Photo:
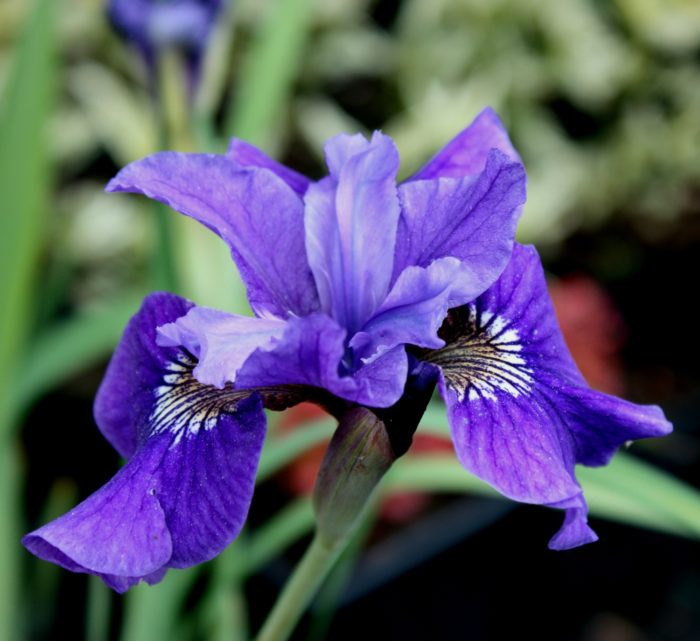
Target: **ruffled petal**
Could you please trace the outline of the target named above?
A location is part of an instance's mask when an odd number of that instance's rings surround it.
[[[598,536],[590,527],[587,522],[588,508],[586,503],[582,495],[578,495],[575,499],[549,506],[566,510],[563,524],[559,531],[549,540],[548,548],[555,550],[564,550],[569,549],[593,542],[598,541]]]
[[[345,346],[346,331],[332,319],[322,314],[315,314],[304,318],[293,318],[288,321],[286,330],[281,339],[273,339],[271,347],[258,349],[248,358],[239,372],[235,386],[240,389],[252,389],[270,386],[291,385],[303,385],[324,389],[338,397],[371,407],[388,407],[399,399],[403,391],[407,376],[407,357],[402,345],[390,350],[369,364],[355,369],[349,359]]]
[[[395,251],[393,281],[397,280],[405,267],[416,265],[426,267],[434,260],[447,256],[455,257],[464,263],[464,269],[459,284],[466,297],[462,302],[466,303],[485,291],[498,277],[505,267],[511,255],[517,222],[526,198],[526,176],[523,166],[497,150],[491,150],[482,171],[478,176],[458,179],[417,180],[402,184],[399,189],[401,208]]]
[[[586,506],[574,473],[575,463],[602,464],[629,439],[662,436],[672,429],[658,407],[638,406],[592,390],[586,385],[569,354],[557,325],[540,262],[535,250],[516,245],[511,262],[495,285],[471,304],[452,311],[441,332],[447,346],[424,355],[425,360],[439,366],[441,371],[440,388],[447,405],[453,440],[459,460],[469,470],[509,497],[523,502],[544,504],[567,510],[564,527],[550,544],[558,550],[579,545],[595,539],[586,523]]]
[[[286,322],[276,319],[254,318],[235,315],[209,308],[194,307],[185,315],[172,322],[159,327],[157,341],[160,346],[181,346],[188,350],[198,361],[192,375],[201,383],[222,389],[227,382],[233,382],[238,371],[247,358],[256,348],[266,346],[275,337],[279,338],[283,334]]]
[[[590,388],[577,386],[564,389],[567,396],[567,409],[570,419],[569,425],[575,444],[576,462],[589,466],[605,466],[623,443],[642,438],[663,436],[671,432],[672,426],[666,419],[662,410],[657,406],[645,406],[635,404]]]
[[[254,167],[266,169],[272,171],[300,196],[303,196],[311,182],[307,177],[291,169],[285,165],[271,158],[261,150],[251,144],[239,139],[233,138],[230,142],[226,156],[241,168],[250,167]]]
[[[102,431],[131,458],[113,479],[71,511],[23,538],[23,543],[33,554],[71,570],[98,575],[114,589],[122,592],[141,580],[153,583],[160,580],[168,568],[189,566],[209,559],[222,551],[237,535],[245,520],[253,492],[255,475],[265,432],[265,418],[259,394],[204,386],[191,375],[196,363],[190,354],[177,348],[156,345],[156,322],[169,321],[189,305],[175,296],[161,294],[148,297],[141,311],[132,319],[109,367],[96,404],[96,418]],[[126,367],[131,356],[131,369]]]
[[[478,174],[483,170],[490,150],[497,149],[513,162],[520,163],[520,158],[510,141],[506,130],[499,118],[492,108],[486,107],[474,120],[471,124],[444,147],[441,151],[413,176],[408,180],[425,180],[446,177],[458,178]]]
[[[310,186],[305,196],[306,249],[321,303],[322,310],[334,318],[353,335],[381,304],[389,290],[399,210],[395,179],[399,163],[398,153],[391,139],[376,132],[370,142],[359,136],[339,136],[327,142],[326,151],[332,176]]]
[[[178,211],[199,221],[226,241],[248,289],[248,299],[257,315],[287,317],[290,313],[304,315],[318,309],[318,299],[312,275],[307,262],[304,237],[303,206],[301,200],[283,180],[267,169],[250,168],[243,170],[227,157],[209,154],[189,154],[173,152],[161,152],[128,165],[107,186],[108,191],[136,192],[163,202]]]

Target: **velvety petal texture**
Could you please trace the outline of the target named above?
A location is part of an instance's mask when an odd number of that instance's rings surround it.
[[[572,547],[594,540],[595,536],[586,524],[587,509],[574,473],[575,463],[603,465],[621,445],[633,439],[666,435],[672,428],[658,407],[635,405],[590,389],[578,371],[566,348],[555,318],[538,255],[533,248],[516,245],[509,265],[496,283],[473,303],[452,311],[441,331],[447,346],[425,355],[426,360],[439,366],[441,392],[447,404],[454,445],[460,462],[469,470],[512,499],[564,508],[567,516],[562,531],[551,540],[550,546],[557,549]]]
[[[169,205],[174,209],[199,221],[225,240],[247,286],[250,304],[257,315],[285,318],[290,314],[305,315],[319,308],[318,297],[305,252],[303,205],[298,195],[279,177],[269,169],[242,168],[225,156],[210,154],[190,154],[174,152],[161,152],[126,166],[107,186],[108,191],[140,193]]]
[[[156,345],[156,327],[180,318],[192,305],[168,293],[148,296],[142,308],[130,322],[110,364],[96,401],[95,412],[98,425],[119,451],[130,459],[114,478],[70,512],[24,537],[23,544],[36,555],[71,570],[99,575],[112,588],[122,592],[139,581],[158,582],[169,567],[185,567],[208,560],[223,550],[240,531],[251,502],[258,460],[265,433],[265,417],[259,395],[228,389],[224,391],[200,384],[191,374],[196,361],[183,349]]]
[[[404,268],[412,265],[426,267],[434,260],[447,256],[456,258],[463,262],[465,269],[460,284],[468,302],[488,288],[504,269],[511,255],[517,222],[526,198],[526,176],[522,164],[513,161],[497,150],[493,150],[487,155],[486,163],[479,175],[461,179],[445,178],[407,182],[400,186],[401,215],[398,226],[392,279],[397,280]]]
[[[164,376],[178,350],[166,350],[156,344],[157,328],[185,315],[195,306],[190,302],[175,295],[159,292],[148,295],[139,311],[130,320],[119,343],[115,349],[95,399],[94,412],[96,423],[104,436],[124,459],[131,458],[142,440],[153,405],[156,389],[162,385]]]
[[[352,339],[350,343],[359,358],[366,360],[397,345],[406,344],[436,348],[445,344],[437,334],[449,308],[463,303],[464,299],[459,287],[464,266],[458,259],[448,257],[436,260],[426,268],[414,266],[405,269],[383,303],[374,315]]]

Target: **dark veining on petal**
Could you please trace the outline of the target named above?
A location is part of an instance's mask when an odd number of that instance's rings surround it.
[[[511,320],[475,305],[471,304],[450,311],[438,334],[447,344],[442,348],[423,352],[420,359],[440,366],[448,386],[456,392],[461,400],[465,398],[483,398],[496,401],[497,393],[505,393],[515,397],[529,393],[533,382],[532,371],[523,352],[523,346],[517,329]]]
[[[185,350],[180,350],[176,358],[167,365],[163,374],[162,384],[154,389],[154,405],[149,418],[149,435],[168,431],[175,435],[175,444],[184,436],[197,434],[201,429],[209,430],[214,428],[220,415],[226,413],[235,414],[237,403],[253,394],[259,394],[266,408],[280,411],[304,401],[312,401],[324,406],[328,406],[323,390],[301,385],[283,385],[240,390],[229,384],[222,389],[199,382],[192,374],[198,360]]]
[[[284,409],[300,402],[309,396],[301,386],[262,387],[251,390],[237,390],[231,384],[222,389],[201,383],[192,375],[197,362],[196,358],[184,350],[180,350],[176,360],[171,361],[166,367],[161,385],[154,389],[155,401],[149,420],[150,434],[169,431],[176,435],[178,441],[184,435],[194,435],[201,429],[209,430],[215,427],[217,420],[222,413],[235,413],[237,403],[255,393],[260,394],[266,406],[273,409]]]
[[[175,435],[177,442],[184,436],[197,434],[201,429],[208,430],[215,427],[220,413],[235,413],[236,403],[250,395],[251,391],[241,391],[228,387],[222,390],[212,386],[204,385],[195,379],[192,373],[197,361],[187,351],[181,350],[176,359],[167,364],[161,385],[154,389],[155,401],[149,420],[150,435],[168,431]]]

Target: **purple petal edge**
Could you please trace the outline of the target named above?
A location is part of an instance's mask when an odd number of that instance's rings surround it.
[[[421,169],[408,181],[450,177],[457,178],[477,174],[481,172],[485,164],[486,159],[490,150],[496,149],[507,156],[511,161],[521,163],[520,158],[509,139],[507,132],[496,112],[492,108],[488,107],[478,114],[471,124],[448,143]]]
[[[253,145],[237,138],[233,138],[230,142],[226,156],[242,168],[249,167],[254,167],[266,169],[272,171],[300,196],[303,196],[311,183],[310,179],[275,160]]]

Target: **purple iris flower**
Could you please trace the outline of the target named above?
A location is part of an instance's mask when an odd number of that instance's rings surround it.
[[[196,81],[211,30],[226,0],[110,0],[108,7],[108,16],[112,25],[119,34],[139,51],[152,72],[155,67],[158,50],[172,48],[177,49],[184,55],[191,81]]]
[[[371,408],[391,426],[396,443],[409,442],[420,415],[412,394],[429,394],[437,383],[447,406],[455,449],[462,465],[510,498],[565,509],[565,523],[549,544],[561,550],[594,540],[582,492],[574,476],[574,464],[601,465],[627,440],[666,434],[671,428],[658,407],[636,405],[589,389],[572,361],[557,326],[537,252],[514,243],[515,226],[525,200],[525,171],[497,116],[488,108],[414,176],[397,186],[398,153],[391,139],[377,132],[371,137],[339,135],[325,145],[329,175],[315,183],[236,139],[226,155],[159,153],[125,167],[106,189],[146,194],[197,220],[219,235],[229,246],[246,285],[254,319],[198,306],[168,293],[151,294],[128,325],[112,359],[96,399],[95,419],[103,434],[128,461],[111,481],[67,514],[23,538],[32,553],[71,570],[96,574],[120,592],[140,581],[159,582],[168,568],[186,567],[212,558],[234,539],[246,518],[265,431],[264,407],[279,409],[309,398],[341,413],[359,405]]]

